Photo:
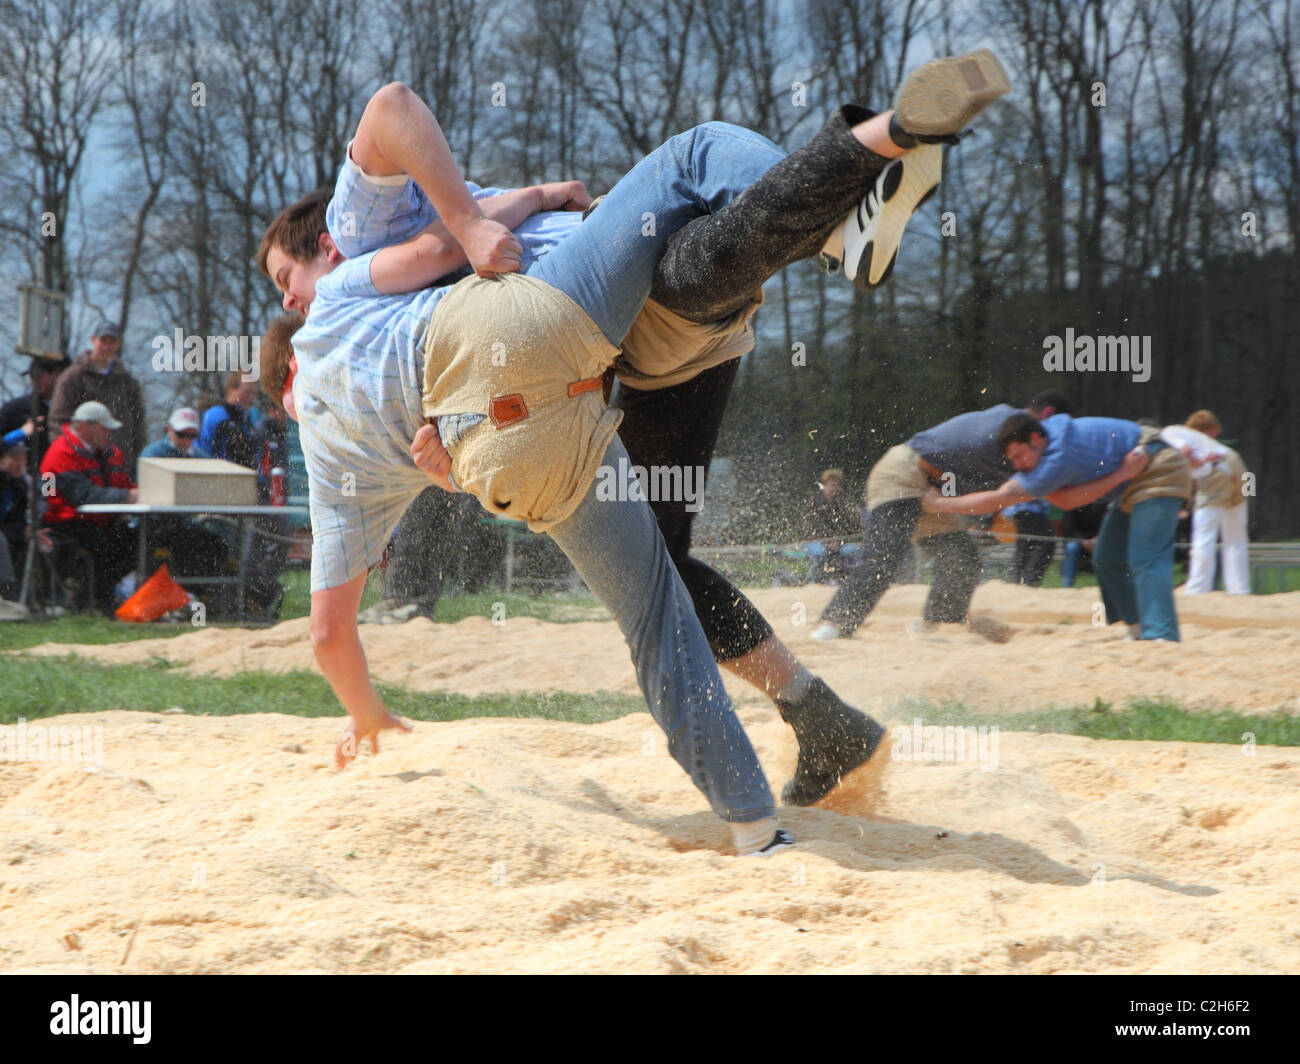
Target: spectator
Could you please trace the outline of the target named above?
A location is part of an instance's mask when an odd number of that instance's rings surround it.
[[[288,552],[290,532],[288,519],[277,517],[258,517],[250,547],[250,574],[247,591],[251,606],[270,615],[276,615],[284,593],[278,579],[284,567]],[[287,432],[287,415],[281,406],[272,402],[252,435],[251,441],[258,486],[258,502],[262,505],[271,504],[273,497],[273,470],[283,470],[283,501],[289,491],[289,454]]]
[[[211,458],[211,454],[196,442],[200,432],[200,417],[195,409],[188,407],[181,407],[172,412],[166,427],[164,437],[149,444],[141,453],[141,458]]]
[[[271,403],[251,436],[253,453],[255,457],[253,465],[257,474],[259,504],[266,505],[270,503],[272,494],[272,471],[277,468],[285,470],[287,495],[287,478],[290,461],[287,432],[287,415],[281,406]]]
[[[24,375],[32,377],[32,390],[9,401],[0,408],[0,436],[5,436],[33,420],[33,425],[23,433],[28,441],[29,472],[35,474],[49,445],[49,432],[47,421],[50,404],[60,374],[73,364],[66,356],[55,359],[33,358]]]
[[[131,531],[122,520],[109,515],[81,515],[76,508],[91,503],[136,503],[136,486],[127,473],[121,450],[109,442],[113,432],[123,428],[104,404],[90,400],[79,405],[50,446],[41,465],[42,476],[50,476],[53,493],[49,495],[45,517],[56,551],[69,552],[84,548],[93,559],[96,606],[111,616],[113,608],[113,589],[118,580],[133,568],[135,539]]]
[[[846,557],[857,552],[857,544],[846,544],[844,540],[859,533],[859,519],[852,509],[846,506],[840,498],[844,475],[842,469],[832,468],[822,472],[818,484],[818,491],[809,496],[805,505],[803,520],[803,549],[810,557],[809,580],[815,583],[827,583],[840,565],[842,555]]]
[[[189,518],[168,515],[151,517],[149,525],[148,547],[151,558],[160,549],[169,553],[169,573],[184,586],[192,579],[227,575],[232,561],[230,548],[223,537]],[[207,458],[212,457],[197,444],[200,422],[197,411],[187,406],[174,410],[167,424],[164,437],[151,443],[141,454],[141,458]],[[195,582],[194,587],[205,588],[210,585]]]
[[[26,546],[29,538],[28,509],[30,484],[26,474],[28,451],[24,440],[0,449],[0,599],[13,600],[18,596],[19,573],[25,558]],[[48,530],[39,528],[37,535],[40,546],[47,551],[52,546]]]
[[[254,430],[249,411],[257,400],[258,386],[257,381],[244,381],[242,373],[235,371],[227,375],[225,382],[225,402],[210,407],[203,416],[198,444],[213,457],[226,460],[250,468],[255,468],[257,457],[254,440]]]
[[[121,424],[111,440],[121,450],[125,469],[132,471],[147,441],[144,400],[139,384],[120,360],[121,330],[117,323],[106,320],[99,323],[92,334],[89,348],[60,376],[51,401],[49,416],[55,429],[62,429],[77,409],[87,402],[98,402],[108,409],[111,419]]]
[[[1248,511],[1243,485],[1247,470],[1239,454],[1217,440],[1222,426],[1210,410],[1200,410],[1191,415],[1183,426],[1170,426],[1163,430],[1162,436],[1186,455],[1192,468],[1194,495],[1190,532],[1191,548],[1185,594],[1206,593],[1214,588],[1216,551],[1221,538],[1222,575],[1227,594],[1250,594]]]
[[[1010,583],[1036,587],[1040,586],[1055,552],[1055,533],[1049,518],[1049,504],[1040,499],[1032,499],[1002,510],[1002,514],[1013,521],[1016,529],[1015,551],[1010,576]]]

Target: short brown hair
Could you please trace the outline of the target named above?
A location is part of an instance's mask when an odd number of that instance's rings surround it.
[[[842,483],[844,479],[844,474],[842,469],[838,468],[830,468],[823,471],[819,478],[819,483],[824,483],[831,479]]]
[[[1185,426],[1204,433],[1214,430],[1221,430],[1221,424],[1215,415],[1208,409],[1203,409],[1190,414],[1185,423]]]
[[[1037,434],[1046,438],[1046,433],[1039,420],[1031,414],[1018,412],[1007,418],[1002,425],[997,438],[998,451],[1005,455],[1006,449],[1012,442],[1028,443],[1033,435]]]
[[[279,316],[272,320],[262,338],[259,352],[262,390],[276,404],[283,407],[283,394],[289,371],[289,363],[293,354],[292,337],[305,321],[301,315],[294,313]]]
[[[271,279],[267,263],[270,251],[277,246],[296,261],[309,262],[318,254],[320,234],[327,232],[326,209],[332,194],[330,190],[322,189],[307,194],[293,204],[279,212],[266,229],[256,255],[257,266],[264,275]]]

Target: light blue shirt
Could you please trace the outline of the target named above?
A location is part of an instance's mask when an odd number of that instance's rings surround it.
[[[145,447],[140,454],[140,458],[209,458],[213,456],[196,440],[192,443],[188,451],[182,451],[171,443],[169,437],[165,436]]]
[[[313,528],[312,591],[345,584],[378,562],[394,527],[409,504],[431,481],[410,458],[409,447],[422,421],[423,360],[422,341],[434,308],[447,289],[443,287],[396,295],[379,295],[370,280],[369,267],[374,253],[345,261],[318,281],[306,323],[292,338],[299,369],[293,382],[309,485],[309,504]]]
[[[1047,438],[1046,447],[1033,471],[1016,473],[1015,478],[1026,493],[1042,498],[1061,488],[1090,482],[1117,470],[1127,453],[1137,446],[1142,428],[1134,422],[1119,419],[1088,417],[1075,419],[1065,414],[1057,414],[1040,423]],[[1121,485],[1102,498],[1111,499],[1123,490]]]
[[[350,153],[340,169],[333,196],[327,207],[326,220],[328,231],[342,255],[351,258],[409,239],[438,218],[436,210],[418,185],[407,176],[374,177],[366,174],[351,160]],[[532,215],[513,231],[522,245],[521,272],[526,272],[537,259],[551,250],[581,224],[582,211],[548,211]],[[509,191],[499,188],[483,188],[472,182],[466,182],[476,201]],[[467,267],[451,276],[456,279],[470,272]]]
[[[341,169],[327,212],[327,226],[346,261],[318,280],[306,324],[292,337],[299,368],[294,380],[294,395],[308,479],[313,538],[311,591],[344,585],[378,562],[394,528],[414,497],[432,483],[410,458],[409,447],[422,423],[423,339],[437,304],[458,275],[450,275],[443,285],[398,295],[381,295],[371,281],[370,266],[376,250],[411,237],[437,217],[427,198],[409,177],[375,178],[365,175],[349,158]],[[515,232],[522,246],[524,270],[581,224],[581,212],[549,212],[528,218]],[[469,185],[477,198],[501,192]]]

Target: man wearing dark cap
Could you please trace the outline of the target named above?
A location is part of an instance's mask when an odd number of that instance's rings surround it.
[[[26,437],[12,433],[3,438],[4,442],[0,446],[0,600],[13,600],[19,598],[19,577],[25,557],[29,532],[28,521],[29,486],[25,473],[28,451]],[[52,545],[47,529],[37,531],[38,541],[43,549],[49,549]],[[7,616],[0,611],[0,620],[13,619],[24,614],[10,612]]]
[[[58,380],[49,415],[55,429],[61,429],[71,418],[74,411],[85,402],[101,402],[123,426],[113,434],[113,442],[121,449],[126,469],[133,470],[141,452],[147,442],[143,397],[139,384],[124,366],[120,358],[121,330],[116,321],[100,321],[92,333],[89,347]]]
[[[31,390],[5,403],[0,409],[0,437],[6,437],[15,430],[25,427],[30,420],[34,423],[23,432],[27,442],[31,472],[37,470],[49,443],[49,435],[46,422],[51,400],[60,374],[73,364],[66,356],[55,359],[33,358],[24,375],[31,377]]]

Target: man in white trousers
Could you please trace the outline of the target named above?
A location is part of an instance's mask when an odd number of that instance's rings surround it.
[[[1195,490],[1191,523],[1191,546],[1188,579],[1183,589],[1185,595],[1211,592],[1214,586],[1216,549],[1222,540],[1222,570],[1224,586],[1228,594],[1250,594],[1247,486],[1247,471],[1239,453],[1216,440],[1221,431],[1220,421],[1208,409],[1191,414],[1184,425],[1166,427],[1161,434],[1189,458]]]

